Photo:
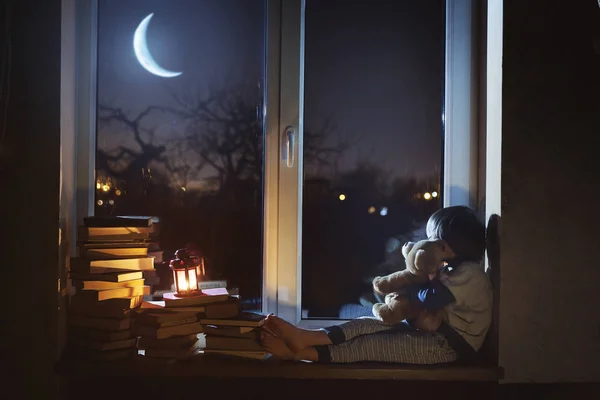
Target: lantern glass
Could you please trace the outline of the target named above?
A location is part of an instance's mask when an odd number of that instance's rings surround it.
[[[187,267],[175,268],[173,270],[174,277],[175,289],[178,294],[189,294],[198,291],[198,285],[200,278],[201,269],[200,266],[191,266]]]
[[[189,291],[189,286],[186,274],[186,269],[182,269],[178,270],[175,270],[174,273],[175,283],[177,292],[180,293]]]
[[[197,290],[198,288],[197,272],[197,268],[187,269],[189,288],[192,290]]]
[[[184,249],[179,249],[175,254],[175,259],[171,260],[170,265],[173,273],[175,288],[178,295],[193,295],[202,294],[198,287],[199,282],[204,275],[203,270],[204,260],[200,257],[190,255],[188,251]]]

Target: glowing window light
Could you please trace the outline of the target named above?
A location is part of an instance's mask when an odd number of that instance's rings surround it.
[[[96,185],[96,189],[101,189],[102,186],[100,182],[97,182]]]
[[[110,186],[106,184],[102,186],[102,190],[105,192],[108,192],[110,190]]]
[[[97,203],[98,206],[102,206],[104,204],[103,201],[104,200],[98,200]]]

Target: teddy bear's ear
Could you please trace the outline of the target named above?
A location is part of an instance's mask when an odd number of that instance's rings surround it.
[[[424,266],[427,260],[426,259],[426,255],[427,257],[426,251],[422,249],[418,249],[415,254],[415,262],[414,260],[415,265],[419,270]]]
[[[414,264],[417,271],[424,273],[430,274],[436,272],[438,268],[442,265],[442,261],[436,251],[432,251],[432,249],[424,249],[418,248],[415,252]]]
[[[407,257],[409,252],[411,251],[415,244],[414,242],[408,242],[404,244],[402,248],[402,253],[405,258]]]

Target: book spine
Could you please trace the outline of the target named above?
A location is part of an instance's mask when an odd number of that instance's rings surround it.
[[[191,317],[184,320],[163,322],[159,324],[161,328],[169,327],[179,325],[185,324],[192,323],[197,321],[197,317]]]
[[[126,288],[139,287],[144,286],[144,278],[120,282],[93,281],[72,280],[72,284],[76,289],[85,290],[104,290]]]
[[[227,281],[223,280],[218,280],[214,281],[209,281],[199,282],[198,285],[199,289],[203,290],[207,289],[220,288],[226,288],[227,286]]]
[[[163,328],[159,328],[156,333],[156,338],[161,339],[168,338],[174,336],[178,336],[190,334],[195,333],[200,333],[204,330],[201,325],[196,323],[191,324],[179,325]]]
[[[146,295],[150,293],[150,286],[140,286],[138,287],[123,288],[117,289],[113,289],[98,291],[83,291],[82,294],[91,293],[96,297],[98,301],[108,300],[114,298],[121,298],[126,297],[141,296]]]

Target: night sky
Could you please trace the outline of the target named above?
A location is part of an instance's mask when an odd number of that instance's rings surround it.
[[[343,138],[360,138],[356,145],[346,153],[341,163],[342,170],[353,167],[357,161],[369,159],[398,175],[429,176],[441,165],[444,33],[444,2],[440,0],[415,1],[397,1],[308,0],[306,10],[305,129],[317,129],[331,116],[336,134]],[[205,93],[210,88],[218,89],[227,84],[244,82],[251,85],[263,81],[265,4],[259,0],[99,0],[98,102],[118,107],[133,114],[149,105],[173,105],[168,92],[194,89]],[[153,76],[137,62],[132,46],[133,33],[143,17],[154,12],[148,31],[148,46],[156,62],[166,69],[184,72],[181,76],[169,79]],[[173,115],[155,114],[146,122],[157,131],[155,142],[182,135],[183,123]],[[118,145],[133,146],[130,133],[115,124],[98,131],[98,146],[109,149]]]

